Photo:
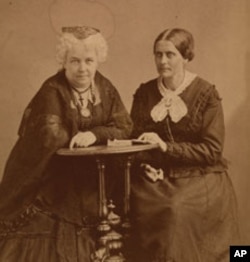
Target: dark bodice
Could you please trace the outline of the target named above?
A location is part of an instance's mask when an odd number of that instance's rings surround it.
[[[171,117],[167,116],[163,121],[155,123],[150,115],[152,108],[160,101],[162,97],[158,89],[156,79],[150,81],[140,86],[135,93],[134,98],[131,115],[134,122],[133,137],[137,137],[144,132],[155,132],[167,143],[168,149],[166,153],[161,156],[166,164],[175,168],[186,167],[196,167],[198,166],[203,168],[219,166],[222,167],[222,154],[224,139],[224,124],[223,113],[221,105],[221,100],[214,86],[197,76],[192,82],[180,95],[180,96],[187,106],[188,112],[179,122],[175,123],[171,121]]]

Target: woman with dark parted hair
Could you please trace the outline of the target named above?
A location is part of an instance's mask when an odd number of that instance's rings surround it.
[[[107,54],[107,43],[99,31],[89,26],[63,27],[60,42],[57,47],[57,59],[62,67],[60,71],[46,80],[29,104],[24,114],[19,131],[19,138],[9,157],[0,187],[0,261],[17,262],[34,262],[62,261],[75,262],[80,261],[89,262],[91,255],[95,250],[95,240],[92,234],[97,222],[98,214],[98,174],[95,161],[91,158],[63,157],[55,154],[58,149],[64,147],[87,147],[92,145],[105,144],[108,139],[124,139],[129,137],[132,129],[132,121],[122,102],[117,90],[108,79],[103,76],[97,69],[100,63],[105,61]]]
[[[159,76],[155,79],[142,84],[135,92],[131,114],[134,125],[132,136],[148,143],[155,143],[159,144],[159,149],[147,154],[143,153],[138,157],[133,169],[132,193],[131,202],[133,226],[132,230],[135,261],[164,262],[168,261],[183,262],[229,262],[229,245],[234,243],[238,236],[238,230],[235,195],[232,184],[227,172],[227,161],[222,157],[225,131],[221,99],[214,85],[186,69],[187,64],[194,58],[194,42],[192,34],[186,30],[178,28],[164,30],[156,39],[153,49],[156,66]]]

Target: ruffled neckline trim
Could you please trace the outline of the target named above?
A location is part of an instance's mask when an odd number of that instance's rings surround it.
[[[163,121],[168,115],[170,117],[172,121],[176,123],[180,121],[187,113],[188,112],[187,107],[185,103],[181,98],[179,95],[191,84],[196,77],[197,75],[188,71],[185,71],[185,74],[184,79],[180,86],[175,90],[171,90],[164,87],[162,77],[159,77],[157,80],[158,89],[162,97],[161,101],[155,105],[151,111],[151,116],[154,122],[159,122]]]
[[[193,81],[197,76],[197,74],[190,72],[186,70],[184,78],[180,86],[175,90],[171,90],[166,88],[163,83],[163,79],[160,75],[157,80],[158,89],[160,93],[163,97],[170,93],[172,93],[176,95],[180,95]]]

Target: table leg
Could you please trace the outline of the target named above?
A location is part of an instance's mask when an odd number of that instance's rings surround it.
[[[125,259],[120,251],[122,244],[122,236],[113,229],[112,228],[107,219],[108,217],[108,209],[106,196],[105,183],[105,163],[103,159],[99,158],[98,157],[97,162],[99,177],[99,214],[101,221],[97,228],[101,235],[98,240],[98,244],[99,248],[91,255],[92,262],[102,262],[107,261],[114,262],[112,261],[120,262],[124,262]],[[112,203],[112,201],[110,205],[112,207]],[[112,209],[111,207],[111,213]]]
[[[105,219],[107,215],[108,211],[107,206],[106,192],[105,187],[105,162],[100,159],[96,159],[99,173],[99,214],[100,218]]]
[[[125,220],[123,224],[123,227],[130,227],[129,217],[130,207],[130,178],[131,160],[131,156],[128,156],[127,159],[125,169],[125,188],[124,205],[124,214]]]

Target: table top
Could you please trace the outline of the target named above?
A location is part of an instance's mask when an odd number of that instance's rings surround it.
[[[85,147],[87,148],[75,148],[71,149],[67,148],[62,148],[57,151],[58,156],[59,155],[66,156],[87,156],[110,155],[135,153],[137,152],[155,149],[159,147],[158,144],[142,144],[138,145],[134,145],[110,146],[104,145]]]

